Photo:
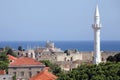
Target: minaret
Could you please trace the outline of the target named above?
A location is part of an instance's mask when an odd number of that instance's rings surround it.
[[[101,58],[100,45],[100,28],[101,30],[100,17],[98,8],[98,4],[96,7],[94,18],[94,24],[92,26],[94,30],[94,59],[93,63],[95,64],[99,64],[101,62]]]

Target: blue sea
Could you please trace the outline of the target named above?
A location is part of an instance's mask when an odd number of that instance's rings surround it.
[[[93,51],[94,49],[94,45],[93,41],[54,41],[55,45],[55,47],[60,48],[63,50],[72,49],[76,49],[80,51]],[[0,42],[0,47],[4,47],[8,46],[12,48],[17,50],[18,48],[18,46],[22,46],[23,50],[24,49],[32,48],[33,49],[37,47],[45,47],[46,43],[46,41],[4,41]],[[101,41],[101,51],[120,51],[120,41]]]

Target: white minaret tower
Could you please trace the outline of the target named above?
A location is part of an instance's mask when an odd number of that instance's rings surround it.
[[[94,59],[93,63],[95,64],[99,64],[101,62],[101,58],[100,45],[100,28],[101,30],[100,17],[98,8],[98,4],[96,7],[94,18],[94,24],[92,26],[94,30]]]

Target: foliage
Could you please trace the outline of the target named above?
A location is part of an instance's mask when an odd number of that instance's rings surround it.
[[[53,66],[52,65],[52,63],[48,60],[41,60],[40,62],[44,63],[46,66],[47,67]]]
[[[0,55],[0,61],[2,61],[6,63],[9,63],[9,60],[5,52],[1,52]]]
[[[68,53],[70,51],[66,50],[65,49],[64,53]]]
[[[7,70],[8,68],[9,60],[6,54],[4,53],[6,52],[2,52],[1,54],[0,52],[0,70]]]
[[[54,64],[50,66],[51,72],[56,75],[59,75],[57,74],[62,73],[62,71],[60,67],[58,65]]]
[[[0,61],[0,70],[7,70],[8,68],[8,63],[3,62],[5,61]]]
[[[20,51],[24,50],[22,48],[22,46],[18,46],[18,50]]]
[[[7,51],[11,48],[8,46],[7,46],[5,47],[5,51]]]
[[[120,53],[117,54],[113,56],[109,56],[107,59],[107,61],[116,62],[120,62]]]
[[[16,80],[16,75],[14,75],[13,78],[13,80]]]
[[[41,60],[43,61],[39,61],[45,64],[47,66],[45,67],[50,67],[51,70],[50,70],[53,74],[58,75],[60,73],[62,73],[61,69],[57,64],[53,64],[48,60]]]
[[[7,52],[7,54],[11,55],[15,57],[17,56],[10,47]]]
[[[106,63],[102,63],[98,65],[91,65],[93,64],[89,65],[82,65],[77,68],[72,70],[72,71],[67,72],[69,73],[63,73],[58,75],[58,80],[120,80],[120,63],[113,63],[110,62]]]

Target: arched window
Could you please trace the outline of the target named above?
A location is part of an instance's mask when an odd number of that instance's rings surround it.
[[[26,57],[28,57],[28,53],[26,53]]]
[[[66,57],[65,56],[64,61],[66,61]]]
[[[70,60],[73,61],[73,57],[72,56]]]
[[[102,56],[102,61],[104,61],[104,58]]]
[[[31,53],[31,58],[33,58],[33,53]]]
[[[18,57],[20,55],[19,51],[18,53]]]

